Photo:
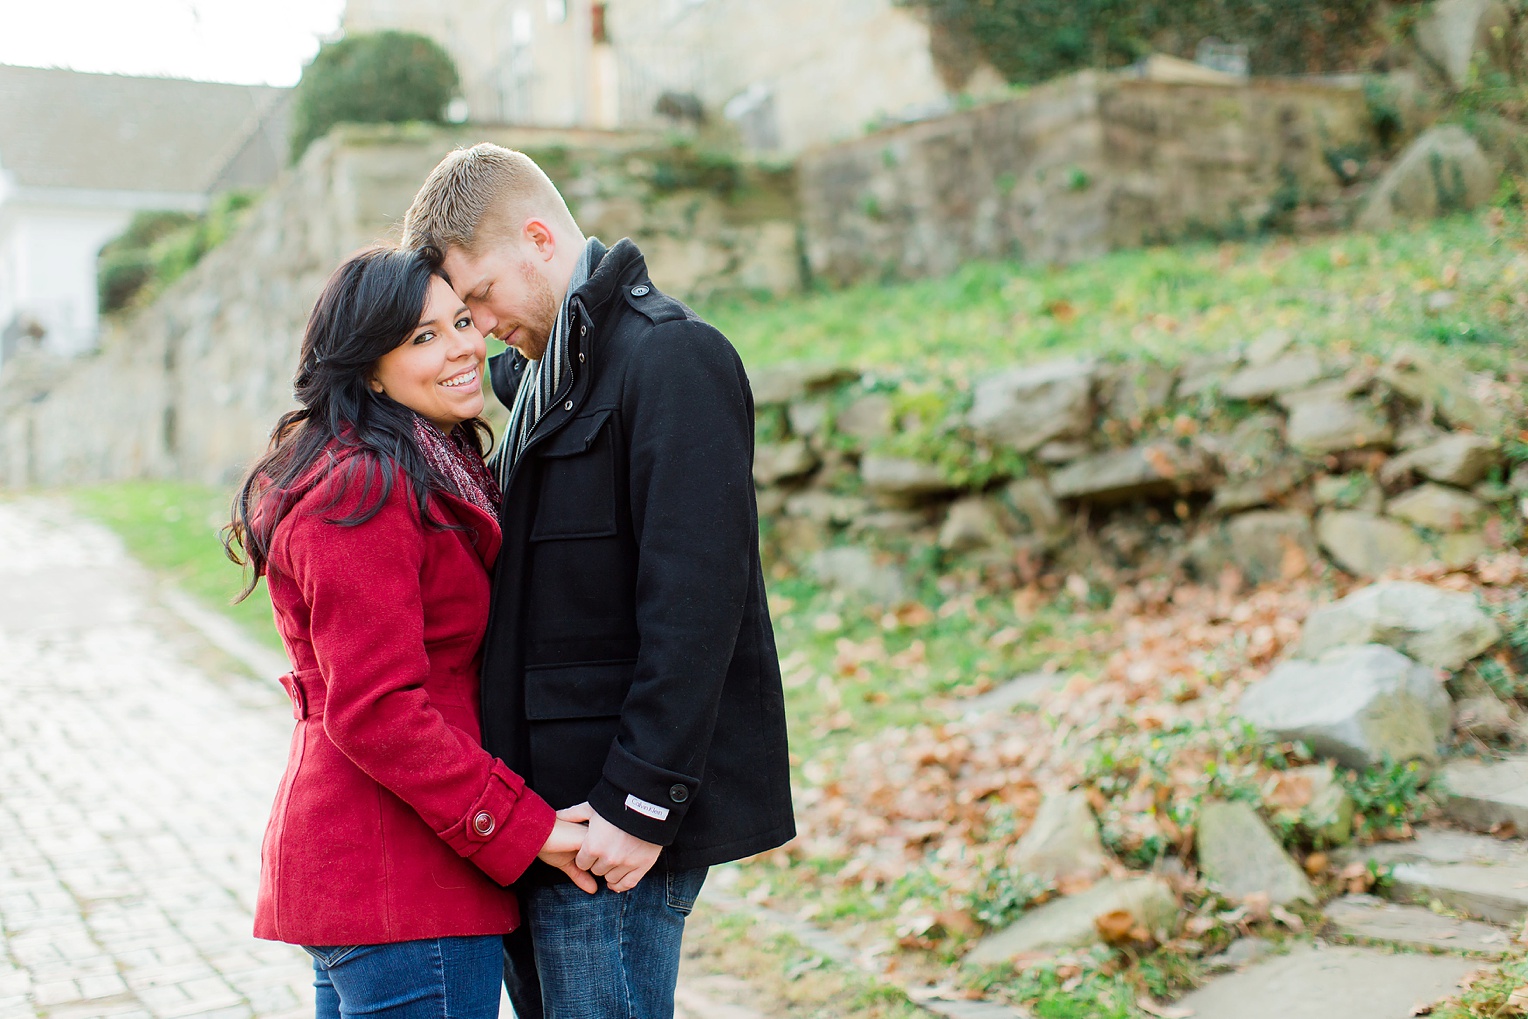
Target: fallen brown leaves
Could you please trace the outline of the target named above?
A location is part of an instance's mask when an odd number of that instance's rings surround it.
[[[1150,578],[1117,591],[1111,609],[1099,613],[1071,660],[1097,662],[1039,699],[1039,711],[976,713],[938,721],[961,704],[930,705],[926,724],[869,735],[844,749],[805,762],[797,801],[801,835],[783,853],[838,865],[834,881],[872,891],[917,874],[942,890],[932,908],[945,911],[983,887],[993,871],[1013,865],[1014,850],[1047,792],[1083,787],[1099,816],[1109,848],[1122,855],[1147,846],[1189,859],[1197,799],[1239,783],[1250,783],[1271,807],[1297,809],[1310,801],[1310,780],[1284,774],[1229,716],[1239,694],[1262,677],[1294,639],[1313,606],[1343,596],[1354,584],[1306,577],[1239,593],[1235,584],[1195,585]],[[1464,570],[1410,570],[1407,577],[1496,599],[1528,578],[1524,557],[1506,553]],[[877,638],[865,645],[840,640],[835,666],[841,677],[857,674],[866,661],[887,654]],[[937,615],[970,609],[954,600],[937,611],[910,605],[888,614],[887,624],[914,627]],[[917,642],[896,657],[899,670],[928,669],[926,647]],[[1374,879],[1360,866],[1342,871],[1339,878],[1350,891],[1367,891]],[[821,677],[830,723],[842,728],[845,712],[833,695],[833,678]],[[1033,607],[1038,596],[1028,588],[1014,594],[1014,604]],[[1311,874],[1321,874],[1330,865],[1318,853],[1306,861]],[[1015,635],[998,629],[984,639],[1005,644]],[[1100,918],[1109,939],[1122,921]],[[967,933],[944,916],[939,928]],[[928,931],[907,934],[921,942]]]

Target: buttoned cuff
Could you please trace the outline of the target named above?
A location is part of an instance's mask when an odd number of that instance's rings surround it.
[[[652,765],[633,757],[618,744],[613,745],[606,761],[602,778],[589,796],[590,805],[605,819],[629,834],[645,841],[667,847],[677,838],[679,828],[699,789],[699,779]]]
[[[555,825],[555,810],[536,793],[525,787],[523,780],[500,761],[495,760],[484,790],[467,814],[454,826],[438,833],[458,854],[472,862],[497,883],[506,886],[517,880],[537,857]]]

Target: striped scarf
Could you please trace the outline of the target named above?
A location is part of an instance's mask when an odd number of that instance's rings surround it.
[[[565,381],[571,384],[573,370],[568,335],[571,325],[571,300],[574,293],[588,281],[594,269],[595,253],[600,248],[597,239],[590,238],[575,266],[546,348],[539,360],[527,361],[526,375],[517,389],[502,442],[489,459],[489,466],[497,478],[500,489],[507,488],[512,470],[529,441],[536,426],[553,404]]]

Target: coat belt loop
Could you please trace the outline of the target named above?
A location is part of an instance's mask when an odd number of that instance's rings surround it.
[[[299,721],[304,720],[308,714],[306,697],[300,682],[294,673],[289,672],[279,677],[279,681],[291,699],[293,707],[293,717]]]

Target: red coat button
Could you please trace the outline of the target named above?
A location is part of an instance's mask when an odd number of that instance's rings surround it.
[[[473,818],[473,826],[475,831],[481,836],[488,836],[494,831],[495,825],[495,820],[489,812],[485,811],[481,811]]]

